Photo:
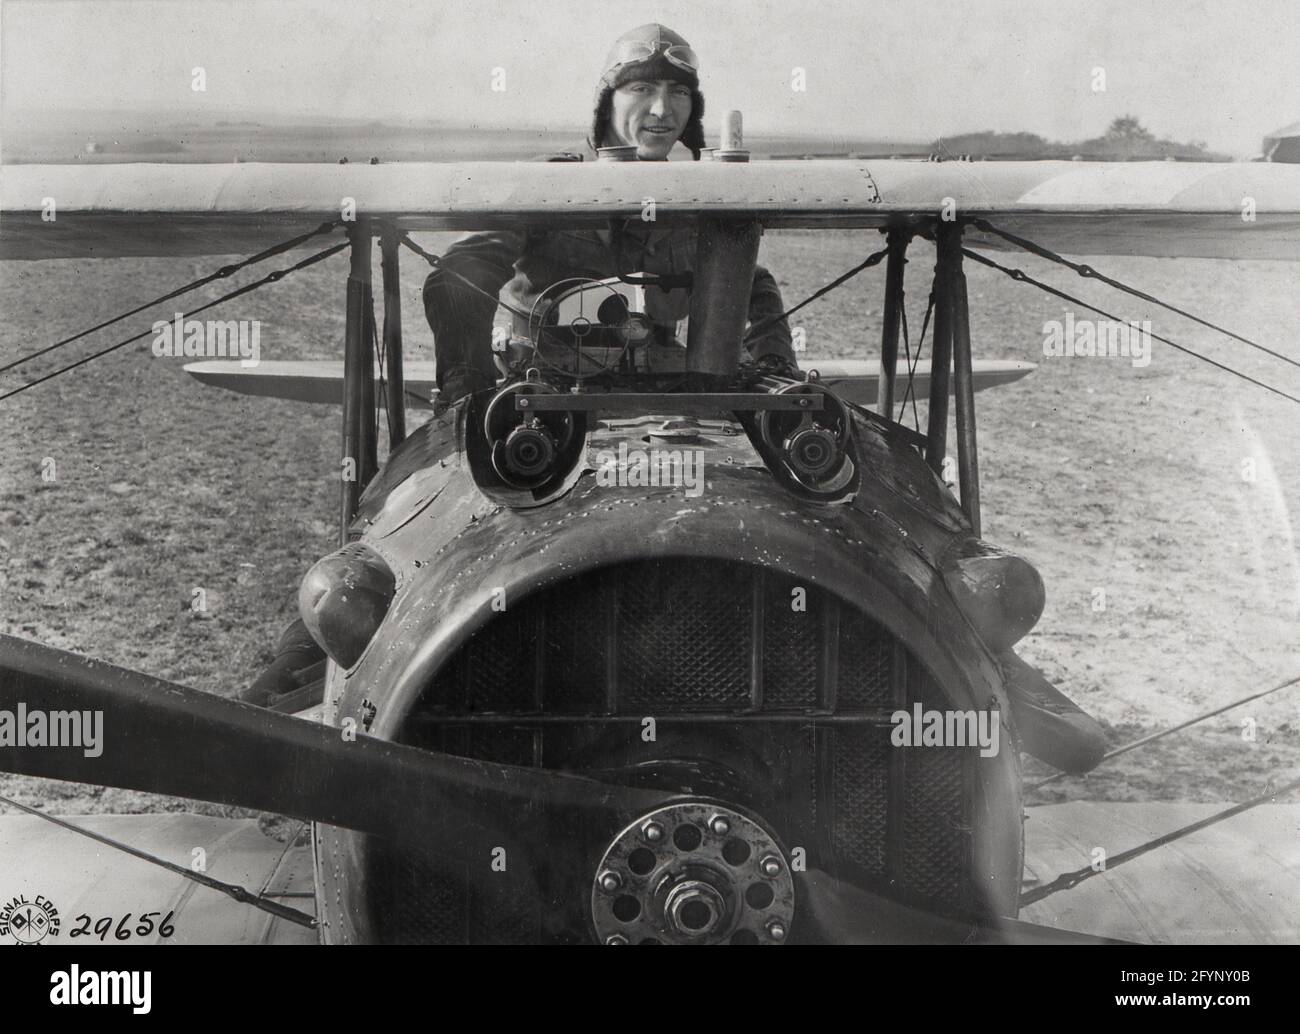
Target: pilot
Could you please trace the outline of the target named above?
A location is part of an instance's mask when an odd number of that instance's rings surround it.
[[[683,274],[693,268],[696,231],[658,229],[653,222],[635,218],[608,229],[581,231],[501,231],[473,234],[453,244],[442,257],[441,266],[426,279],[423,296],[427,317],[434,335],[439,409],[467,394],[494,386],[498,375],[492,352],[492,335],[499,291],[505,286],[505,301],[518,312],[530,312],[539,294],[558,281],[573,278],[601,279],[624,274]],[[702,123],[705,101],[699,90],[698,58],[680,34],[653,22],[631,30],[615,42],[598,85],[591,131],[587,143],[592,158],[600,147],[635,147],[638,161],[664,161],[679,141],[699,161],[705,144]],[[754,332],[745,344],[754,360],[771,354],[795,366],[788,321],[773,318]],[[755,269],[750,295],[749,320],[752,326],[784,312],[781,294],[772,275],[760,266]],[[647,315],[658,325],[671,328],[689,312],[688,292],[651,287],[646,290]],[[516,323],[516,335],[527,337],[527,327]],[[573,160],[580,156],[564,155],[548,160]]]
[[[495,386],[498,374],[492,354],[492,336],[499,292],[505,287],[507,300],[517,310],[529,312],[541,291],[568,277],[600,279],[626,273],[681,274],[693,268],[696,235],[689,229],[666,230],[635,218],[623,226],[580,232],[497,231],[470,235],[451,246],[424,285],[423,300],[435,341],[439,411],[470,393]],[[702,122],[705,101],[698,88],[698,58],[682,36],[655,22],[631,30],[616,41],[600,78],[588,144],[592,157],[600,146],[635,147],[638,161],[664,161],[679,142],[699,161],[704,145]],[[239,697],[246,702],[267,706],[313,677],[324,655],[299,619],[283,633],[273,661]],[[753,276],[748,314],[751,326],[765,321],[745,343],[753,359],[770,356],[796,366],[788,321],[777,318],[784,310],[781,294],[770,272],[758,266]],[[657,324],[670,329],[689,312],[687,291],[646,287],[647,315]]]

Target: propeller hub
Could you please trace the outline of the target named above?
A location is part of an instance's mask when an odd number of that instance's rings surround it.
[[[727,903],[721,894],[707,881],[695,879],[687,879],[674,886],[667,895],[664,910],[668,925],[678,936],[689,939],[703,939],[714,931],[727,912]]]
[[[612,840],[597,870],[592,891],[592,918],[600,943],[657,944],[782,943],[794,917],[793,881],[787,864],[771,864],[784,855],[775,837],[760,821],[731,807],[703,801],[684,801],[641,816]]]

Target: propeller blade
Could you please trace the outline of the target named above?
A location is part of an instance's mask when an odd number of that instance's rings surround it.
[[[1121,942],[1008,918],[957,917],[931,911],[887,897],[818,870],[809,870],[800,878],[801,909],[796,912],[796,926],[800,939],[837,944],[906,944],[967,943],[1036,945],[1059,944],[1113,944]]]
[[[452,857],[487,843],[554,843],[558,834],[605,841],[638,815],[662,805],[671,795],[659,791],[622,787],[540,769],[495,764],[426,751],[360,734],[346,740],[340,729],[282,715],[22,639],[0,635],[0,771],[154,792],[278,813],[436,847],[441,856]],[[48,728],[52,712],[102,712],[98,751],[76,746],[33,745],[32,715],[41,713]],[[9,735],[4,734],[5,711],[12,716]]]
[[[638,816],[658,808],[674,796],[667,792],[622,786],[548,771],[458,758],[360,735],[345,740],[340,729],[275,713],[26,640],[0,635],[0,771],[167,794],[299,817],[429,847],[445,862],[481,855],[485,844],[552,844],[575,838],[598,846]],[[1100,943],[1104,940],[1011,920],[959,920],[899,902],[815,870],[802,878],[802,926],[818,940],[834,943]],[[96,744],[49,746],[50,731],[73,711],[103,714]]]

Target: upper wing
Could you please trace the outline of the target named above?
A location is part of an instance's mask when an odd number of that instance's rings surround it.
[[[352,201],[358,215],[390,219],[411,230],[473,230],[502,225],[599,226],[611,218],[651,218],[664,225],[682,224],[705,214],[755,218],[772,227],[879,227],[916,217],[932,220],[943,212],[987,217],[1006,229],[1064,253],[1299,259],[1300,255],[1300,166],[1282,164],[1006,162],[837,161],[796,162],[546,163],[409,163],[381,165],[259,164],[187,165],[170,164],[42,165],[4,166],[0,173],[0,258],[96,257],[251,253],[335,217]]]

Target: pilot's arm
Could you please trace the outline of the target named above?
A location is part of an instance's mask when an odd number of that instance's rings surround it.
[[[783,317],[777,320],[771,319],[783,312],[785,308],[780,290],[772,274],[764,266],[756,266],[752,285],[749,308],[749,324],[757,330],[746,338],[746,346],[753,358],[757,359],[764,355],[778,355],[792,364],[796,364],[788,320]]]
[[[514,264],[525,248],[525,233],[503,230],[469,235],[449,247],[442,257],[440,265],[427,278],[422,292],[426,315],[435,338],[436,379],[440,390],[450,399],[494,385],[498,374],[492,360],[491,341],[498,293],[514,274]]]

